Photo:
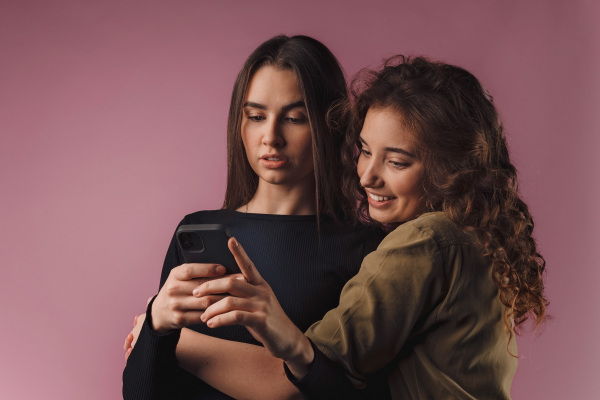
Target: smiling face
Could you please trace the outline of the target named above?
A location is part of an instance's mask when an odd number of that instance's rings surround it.
[[[264,66],[257,70],[250,81],[243,105],[243,113],[241,127],[241,136],[249,163],[259,178],[259,185],[271,184],[292,186],[314,180],[311,131],[306,108],[296,74],[293,70],[278,69],[272,66]]]
[[[367,113],[360,136],[361,149],[358,161],[357,170],[361,184],[367,192],[369,207],[369,214],[373,219],[383,223],[396,223],[403,222],[416,218],[421,211],[422,206],[424,166],[417,158],[411,140],[411,135],[402,122],[402,114],[390,108],[370,108]]]

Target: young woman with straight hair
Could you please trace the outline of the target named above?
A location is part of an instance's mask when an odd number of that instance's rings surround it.
[[[347,100],[346,81],[337,60],[323,44],[306,36],[277,36],[260,45],[247,59],[235,82],[230,108],[227,132],[227,189],[222,209],[194,213],[186,216],[179,224],[225,224],[232,235],[244,241],[249,254],[260,263],[260,270],[295,325],[304,330],[335,306],[343,285],[357,272],[363,257],[376,247],[382,236],[378,230],[358,224],[351,214],[356,205],[343,196],[340,150],[348,126],[344,119],[337,119],[335,126],[328,123],[328,111]],[[140,333],[134,332],[126,340],[126,349],[136,339],[123,374],[123,394],[125,399],[189,399],[223,399],[233,397],[277,398],[299,396],[299,392],[285,378],[281,361],[269,356],[244,327],[227,327],[213,330],[201,322],[204,302],[193,297],[192,290],[205,280],[223,275],[223,267],[209,264],[185,264],[174,237],[166,255],[158,295],[148,304],[146,320],[140,319]],[[200,380],[184,370],[189,364],[186,356],[190,349],[216,352],[202,357],[205,374]],[[235,352],[231,363],[221,368],[213,367],[212,361],[233,345],[241,345],[243,350]],[[269,379],[269,385],[259,385],[260,378],[273,375],[280,380]],[[238,384],[238,374],[249,373],[249,378]],[[221,381],[233,384],[225,388],[226,394],[219,390]],[[261,362],[263,356],[276,363]],[[215,295],[213,301],[225,296]]]

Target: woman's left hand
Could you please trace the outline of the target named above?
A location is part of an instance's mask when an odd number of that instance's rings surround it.
[[[145,320],[145,313],[134,317],[134,327],[131,331],[126,338],[124,345],[125,355],[125,361],[129,357],[138,338],[142,327]]]
[[[300,366],[310,366],[314,357],[314,353],[310,342],[288,317],[282,309],[271,288],[258,272],[242,247],[235,239],[231,238],[228,244],[243,274],[229,275],[225,277],[205,282],[196,288],[193,292],[195,296],[200,298],[221,293],[231,294],[209,306],[204,312],[202,319],[210,328],[232,325],[242,325],[246,327],[256,340],[260,341],[273,356],[283,359],[294,372],[290,363],[298,362]]]

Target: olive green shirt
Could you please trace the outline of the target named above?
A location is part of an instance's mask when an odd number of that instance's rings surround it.
[[[383,240],[378,248],[364,259],[359,273],[346,284],[341,294],[339,306],[330,311],[307,331],[307,335],[327,357],[343,365],[357,387],[363,386],[368,376],[385,371],[393,399],[509,399],[511,383],[517,367],[517,359],[508,353],[516,354],[515,337],[509,343],[503,317],[504,307],[499,299],[497,288],[492,279],[491,258],[482,256],[481,247],[441,212],[425,214],[398,227]]]

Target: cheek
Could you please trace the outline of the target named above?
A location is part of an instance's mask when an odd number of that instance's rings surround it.
[[[403,196],[411,203],[418,201],[421,197],[423,191],[422,188],[422,174],[419,172],[404,177],[404,179],[399,179],[396,183],[395,188],[396,194]]]
[[[252,150],[260,139],[257,134],[257,129],[251,125],[242,122],[240,136],[243,144],[247,152]]]
[[[418,205],[421,201],[423,193],[422,179],[422,175],[420,172],[409,181],[405,189],[407,194],[411,198],[411,202]]]
[[[249,136],[246,129],[242,126],[241,133],[240,135],[244,151],[246,155],[246,157],[249,161],[254,159],[252,148],[254,147],[249,144]]]

